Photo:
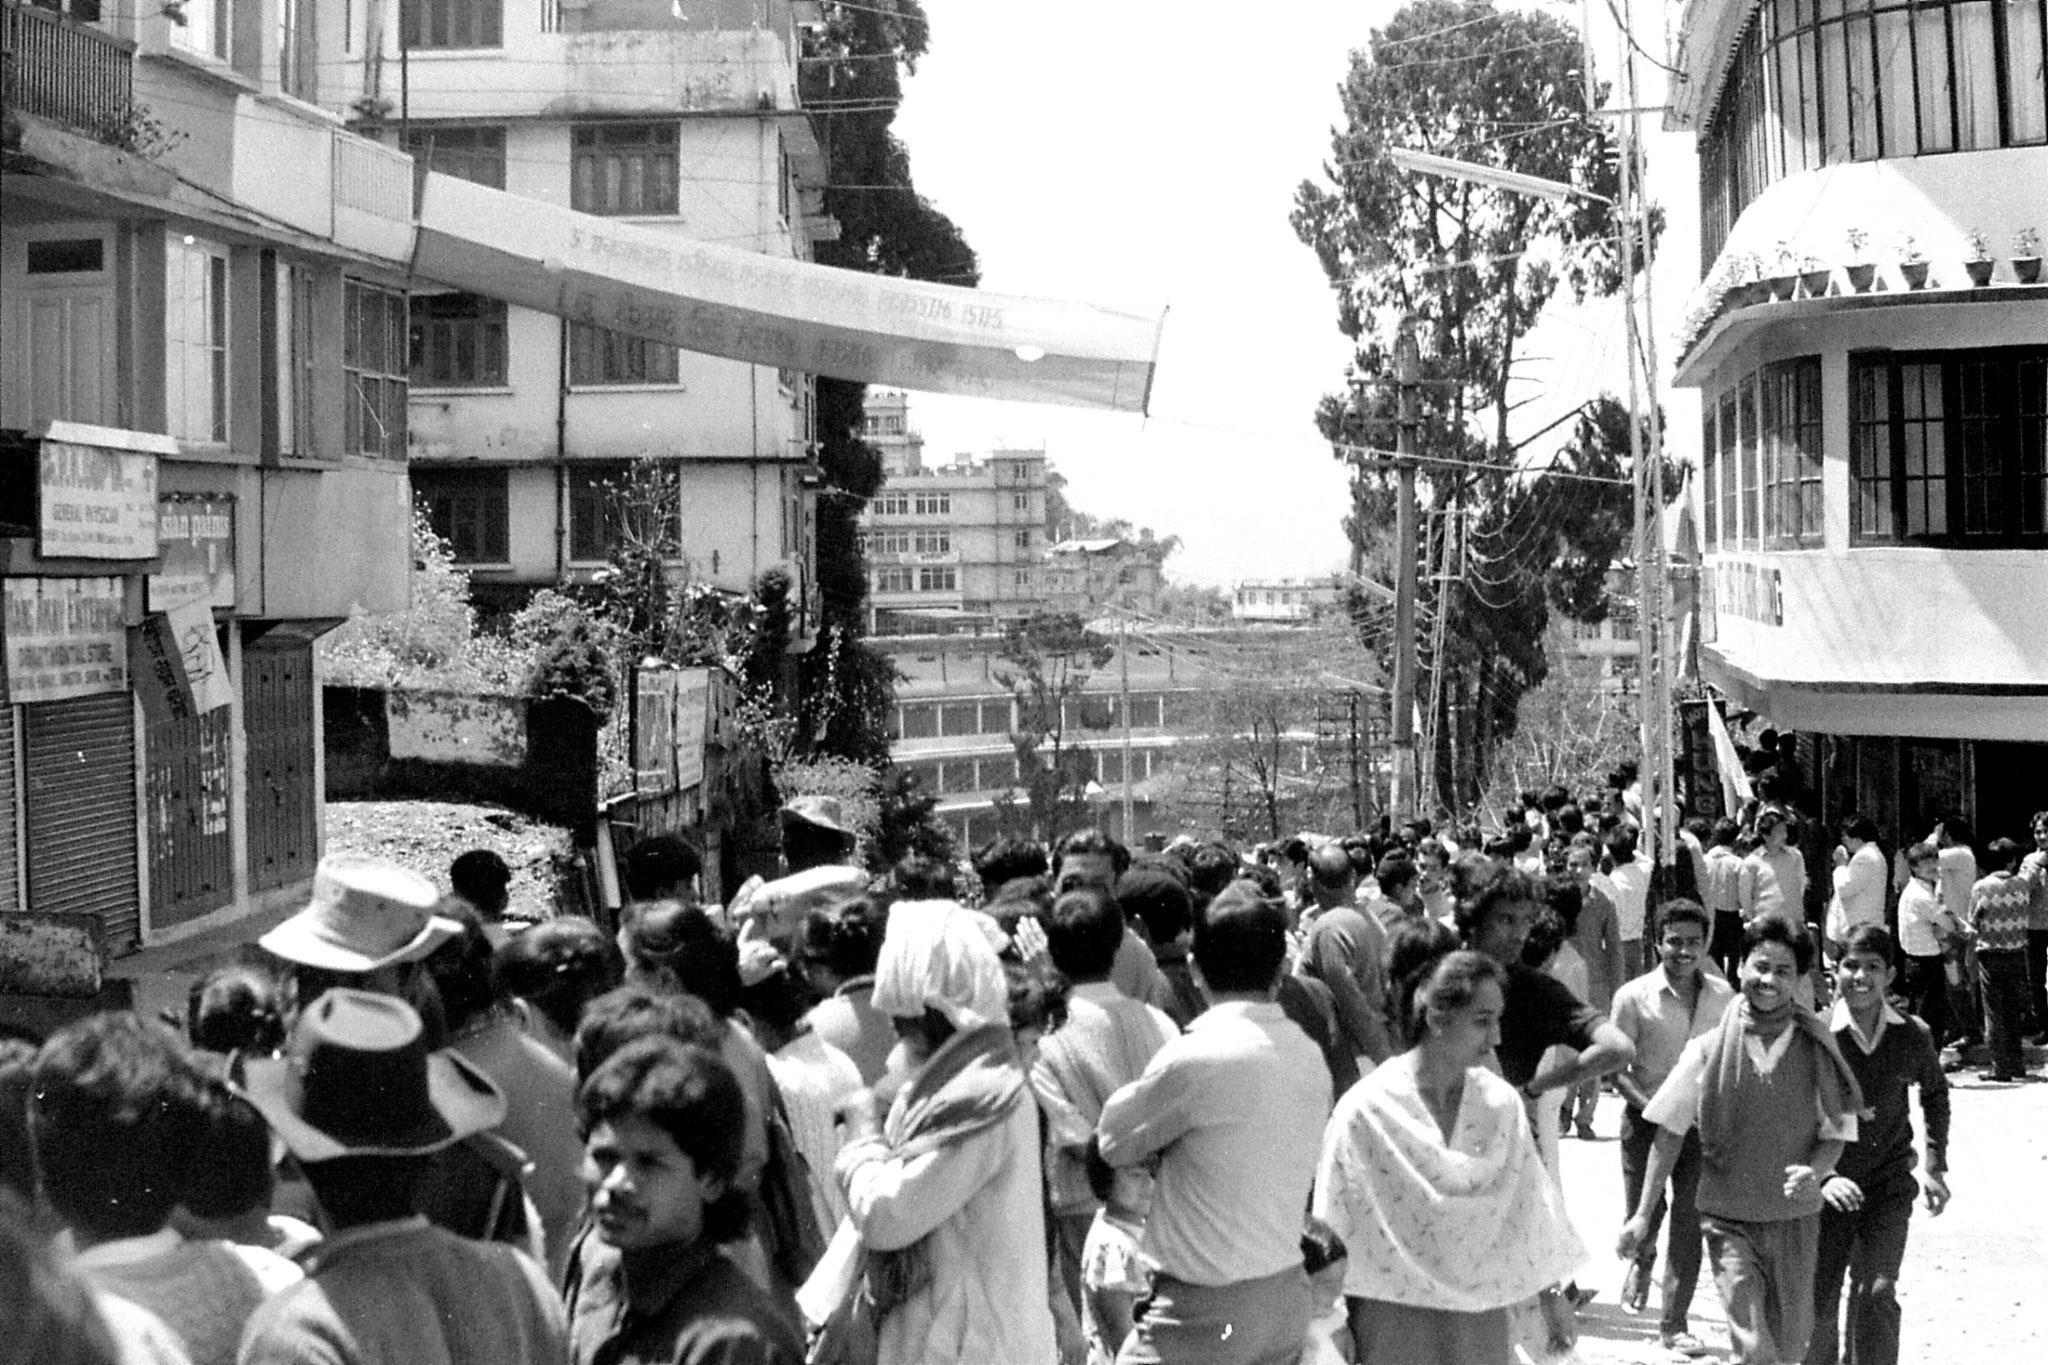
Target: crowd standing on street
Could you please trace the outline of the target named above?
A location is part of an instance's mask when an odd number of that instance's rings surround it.
[[[2019,1084],[2048,1020],[2048,811],[2031,817],[2031,850],[1948,815],[1895,841],[1860,814],[1818,838],[1792,770],[1727,819],[1690,821],[1675,863],[1658,868],[1627,771],[1600,793],[1530,792],[1486,834],[1424,822],[1247,848],[1183,838],[1143,854],[1092,828],[1052,844],[1000,838],[957,867],[917,854],[871,878],[836,800],[806,796],[782,810],[784,874],[705,904],[697,851],[670,835],[628,849],[619,923],[507,921],[504,861],[481,849],[455,861],[449,886],[372,858],[323,859],[304,907],[195,986],[180,1020],[97,1013],[35,1044],[0,1041],[0,1336],[22,1360],[167,1365],[1110,1365],[1498,1365],[1570,1354],[1590,1260],[1565,1212],[1557,1139],[1591,1139],[1602,1089],[1620,1097],[1615,1233],[1622,1309],[1647,1315],[1672,1358],[1709,1355],[1691,1316],[1703,1269],[1725,1306],[1733,1358],[1750,1365],[1897,1365],[1910,1218],[1948,1204],[1949,1075],[1982,1050],[1986,1081]]]

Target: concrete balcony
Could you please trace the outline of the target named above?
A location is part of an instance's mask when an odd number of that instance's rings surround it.
[[[134,44],[103,30],[41,8],[9,0],[0,11],[0,97],[7,106],[116,145],[121,145],[133,111]]]

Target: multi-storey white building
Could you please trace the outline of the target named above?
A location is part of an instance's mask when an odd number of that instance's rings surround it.
[[[2041,807],[2048,742],[2048,285],[2039,283],[2039,233],[2048,230],[2048,89],[2042,0],[1693,0],[1683,15],[1671,123],[1698,133],[1704,284],[1682,329],[1676,380],[1701,391],[1705,416],[1698,512],[1705,563],[1702,668],[1722,691],[1810,742],[1825,814],[1865,810],[1900,838],[1922,837],[1934,812],[1961,807],[1986,834],[2021,831],[2026,814]]]
[[[786,0],[541,0],[521,8],[484,0],[370,0],[346,10],[347,57],[321,95],[329,108],[375,124],[428,167],[543,203],[705,241],[801,260],[834,228],[817,210],[824,166],[797,97],[798,6]],[[814,579],[808,376],[699,354],[483,297],[424,289],[413,294],[409,335],[411,461],[415,491],[483,594],[579,578],[607,558],[607,493],[634,460],[654,459],[674,471],[680,490],[680,547],[696,577],[742,593],[769,567],[788,569],[808,602]]]
[[[1271,624],[1308,621],[1321,612],[1336,608],[1341,603],[1341,588],[1333,578],[1312,579],[1280,578],[1242,581],[1232,589],[1230,604],[1231,618],[1237,622]]]
[[[870,610],[877,629],[924,633],[954,625],[990,625],[1028,615],[1042,605],[1046,477],[1044,450],[997,450],[980,462],[964,454],[948,465],[928,467],[919,458],[908,472],[892,475],[867,505],[860,521],[870,572]]]

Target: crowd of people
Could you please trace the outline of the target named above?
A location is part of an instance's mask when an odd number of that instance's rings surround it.
[[[1623,1308],[1644,1314],[1656,1280],[1661,1344],[1681,1357],[1707,1354],[1689,1319],[1702,1266],[1715,1278],[1737,1358],[1749,1365],[1896,1365],[1899,1275],[1913,1206],[1947,1204],[1948,1070],[1983,1041],[1991,1079],[2025,1078],[2024,1038],[2048,1025],[2048,812],[2034,817],[2029,855],[1950,816],[1888,864],[1871,821],[1843,821],[1827,895],[1810,894],[1797,811],[1762,804],[1743,819],[1691,825],[1675,868],[1655,868],[1622,783],[1592,798],[1532,792],[1489,838],[1415,822],[1348,839],[1302,838],[1252,849],[1186,839],[1140,856],[1094,828],[1046,845],[998,838],[958,865],[915,855],[871,878],[831,798],[793,800],[782,812],[785,875],[704,904],[696,851],[668,836],[629,849],[620,923],[508,921],[503,860],[479,850],[451,868],[450,887],[372,858],[323,859],[307,905],[194,986],[181,1020],[96,1013],[39,1043],[0,1042],[0,1340],[39,1365],[518,1365],[741,1365],[1152,1365],[1501,1365],[1570,1351],[1589,1257],[1564,1209],[1558,1140],[1590,1137],[1604,1088],[1621,1098],[1617,1219]]]

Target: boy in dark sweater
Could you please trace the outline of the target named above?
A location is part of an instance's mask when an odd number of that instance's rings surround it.
[[[1851,930],[1836,969],[1837,998],[1830,1026],[1865,1098],[1857,1140],[1846,1148],[1825,1186],[1814,1291],[1816,1328],[1804,1365],[1835,1365],[1842,1356],[1837,1320],[1842,1277],[1849,1273],[1846,1359],[1854,1365],[1898,1365],[1901,1315],[1895,1292],[1915,1196],[1923,1193],[1930,1215],[1940,1215],[1949,1200],[1945,1152],[1950,1123],[1948,1087],[1930,1031],[1922,1021],[1900,1014],[1886,999],[1893,976],[1895,941],[1882,925],[1863,925]],[[1927,1149],[1917,1177],[1906,1090],[1918,1084]]]

